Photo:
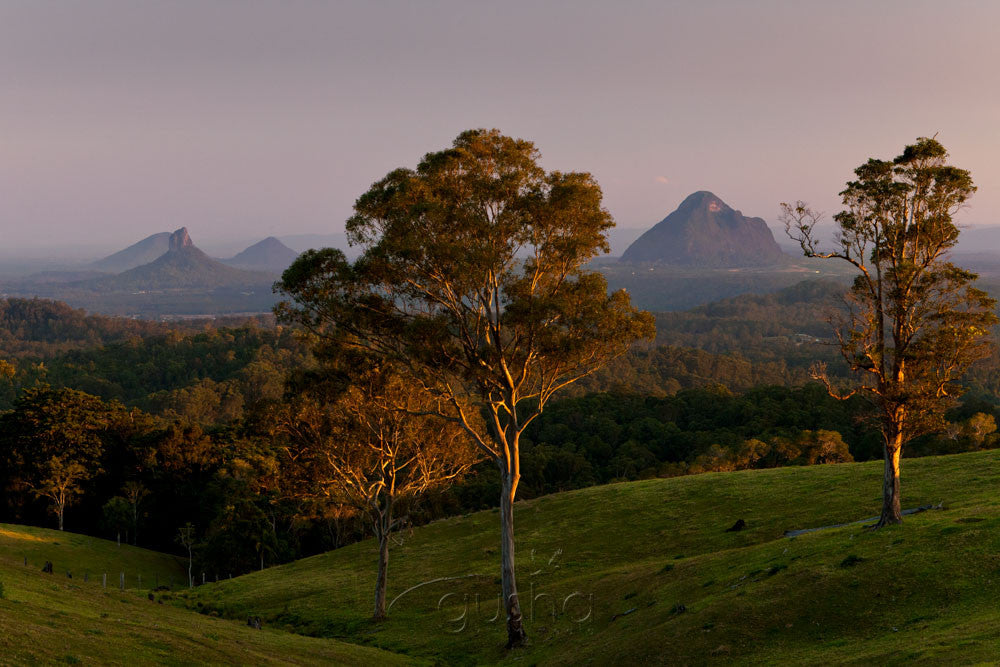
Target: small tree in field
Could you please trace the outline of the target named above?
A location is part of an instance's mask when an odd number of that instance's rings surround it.
[[[139,507],[143,499],[149,495],[149,491],[141,482],[135,481],[128,481],[124,486],[122,490],[123,496],[129,504],[131,516],[131,524],[133,536],[133,545],[137,544],[137,537],[139,520],[140,518]]]
[[[856,177],[841,194],[845,209],[834,217],[839,233],[833,251],[821,251],[814,229],[821,216],[802,203],[782,204],[782,217],[789,235],[800,243],[806,256],[837,259],[853,265],[859,272],[846,298],[846,314],[835,329],[842,355],[860,382],[847,396],[858,392],[868,397],[877,409],[884,446],[883,508],[876,527],[901,522],[900,487],[900,459],[903,446],[915,436],[942,429],[944,408],[961,391],[956,383],[972,363],[988,354],[989,328],[998,321],[993,312],[995,301],[972,285],[977,276],[948,262],[947,252],[957,243],[959,230],[951,219],[976,189],[968,171],[947,164],[947,151],[934,139],[921,138],[892,161],[870,159],[855,170]],[[847,398],[832,389],[824,368],[817,368],[815,374],[837,398]]]
[[[195,543],[195,530],[192,523],[188,522],[179,528],[176,538],[177,542],[187,550],[189,564],[188,571],[189,588],[193,588],[193,547]]]
[[[431,414],[461,426],[475,443],[497,466],[501,479],[501,582],[509,646],[520,646],[526,639],[515,579],[513,507],[520,478],[520,438],[556,392],[596,370],[655,332],[652,316],[633,308],[625,291],[608,294],[604,276],[583,266],[608,247],[605,233],[615,222],[601,204],[601,189],[588,173],[545,172],[537,163],[539,154],[531,142],[506,137],[496,130],[470,130],[459,135],[450,149],[426,155],[415,170],[397,168],[359,198],[347,227],[350,240],[365,252],[352,267],[338,250],[307,251],[285,272],[278,286],[296,302],[278,307],[282,319],[300,323],[323,337],[351,334],[353,343],[379,358],[401,365],[432,400]]]
[[[465,474],[480,457],[460,427],[413,414],[428,412],[429,398],[402,376],[374,366],[366,366],[363,359],[356,359],[352,381],[331,406],[324,405],[322,398],[309,396],[287,408],[275,424],[275,431],[285,444],[288,466],[298,497],[306,499],[320,499],[329,505],[349,507],[367,518],[378,545],[378,562],[373,619],[385,619],[389,542],[393,532],[407,520],[405,513],[428,491],[441,487]]]
[[[126,533],[125,534],[126,545],[128,542],[128,532],[132,525],[131,514],[131,509],[128,501],[124,498],[120,496],[115,496],[105,503],[102,509],[102,522],[107,529],[116,534],[118,544],[120,547],[122,532]]]
[[[52,458],[43,466],[40,481],[34,490],[37,496],[44,498],[50,503],[50,508],[57,518],[58,531],[64,530],[64,515],[66,507],[72,504],[81,492],[80,484],[91,477],[92,473],[81,463],[56,456]]]

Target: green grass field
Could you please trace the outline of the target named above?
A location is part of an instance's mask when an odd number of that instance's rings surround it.
[[[156,582],[181,586],[187,577],[185,564],[174,557],[90,537],[37,528],[0,524],[0,583],[4,588],[0,606],[0,664],[182,664],[391,664],[411,661],[374,649],[286,633],[272,629],[254,630],[237,621],[213,618],[148,599],[149,590]],[[119,590],[120,572],[126,572],[128,590]],[[53,575],[40,571],[46,560],[54,563]],[[108,589],[103,588],[102,574],[108,572]],[[136,589],[141,574],[143,590]],[[153,598],[161,598],[165,593],[156,592]]]
[[[592,664],[658,662],[902,663],[917,660],[976,662],[1000,659],[1000,451],[904,461],[903,475],[904,508],[943,501],[946,509],[909,516],[903,525],[871,533],[858,524],[785,539],[784,531],[853,521],[877,514],[880,503],[881,462],[702,475],[597,487],[518,503],[516,518],[519,586],[531,644],[527,649],[505,653],[503,621],[497,618],[498,570],[498,515],[490,511],[438,522],[402,535],[390,555],[390,619],[379,626],[368,622],[376,554],[370,541],[276,568],[200,588],[180,596],[183,604],[238,619],[257,613],[271,626],[308,635],[340,638],[438,662],[457,663]],[[743,532],[725,532],[740,517],[748,523]]]

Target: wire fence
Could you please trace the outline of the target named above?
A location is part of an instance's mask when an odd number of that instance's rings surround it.
[[[117,588],[121,591],[177,591],[233,578],[232,572],[222,576],[218,573],[202,572],[187,574],[149,572],[147,568],[143,572],[119,568],[95,569],[84,567],[67,567],[62,563],[57,566],[52,560],[46,560],[42,563],[32,562],[28,557],[23,556],[23,567],[40,567],[41,572],[84,583],[99,585],[105,589]]]

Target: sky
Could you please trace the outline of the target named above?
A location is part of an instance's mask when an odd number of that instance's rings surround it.
[[[643,2],[454,1],[182,0],[0,0],[0,254],[27,253],[39,248],[116,249],[156,232],[187,226],[197,244],[342,230],[355,199],[390,169],[415,165],[424,153],[446,148],[463,129],[488,126],[535,142],[547,169],[590,171],[603,187],[606,205],[621,227],[646,228],[658,222],[694,190],[710,190],[733,207],[775,223],[779,202],[801,199],[830,214],[838,211],[838,191],[867,157],[892,158],[917,137],[937,134],[956,165],[970,170],[980,189],[960,220],[969,225],[1000,224],[1000,2],[694,0]]]

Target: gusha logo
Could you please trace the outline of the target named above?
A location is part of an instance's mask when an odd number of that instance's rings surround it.
[[[535,582],[530,582],[529,587],[529,597],[528,612],[525,620],[530,623],[535,622],[537,610],[540,617],[548,611],[551,615],[551,621],[554,625],[559,622],[561,617],[568,623],[577,625],[589,622],[593,615],[593,594],[585,594],[577,590],[564,596],[535,591]],[[467,592],[461,595],[461,609],[456,616],[445,619],[445,631],[454,634],[462,633],[475,624],[488,624],[500,622],[503,618],[502,594],[497,594],[494,607],[492,603],[484,612],[480,594],[476,593],[471,597]],[[438,601],[438,611],[445,611],[445,606],[457,600],[458,593],[450,592],[443,595]],[[487,617],[491,611],[492,615]]]
[[[593,594],[577,590],[548,592],[540,579],[547,573],[559,568],[558,560],[562,555],[562,549],[556,549],[543,566],[527,575],[528,582],[527,599],[521,595],[526,622],[548,620],[554,625],[564,622],[572,630],[590,622],[593,618]],[[457,634],[485,625],[505,622],[502,594],[498,592],[495,597],[491,594],[449,591],[439,597],[436,608],[439,613],[447,615],[441,620],[442,629],[448,633]],[[426,586],[448,582],[456,584],[471,580],[491,580],[490,575],[468,574],[459,576],[439,578],[422,582],[404,591],[390,602],[388,608],[405,596]],[[536,562],[536,550],[530,552],[530,563]]]

